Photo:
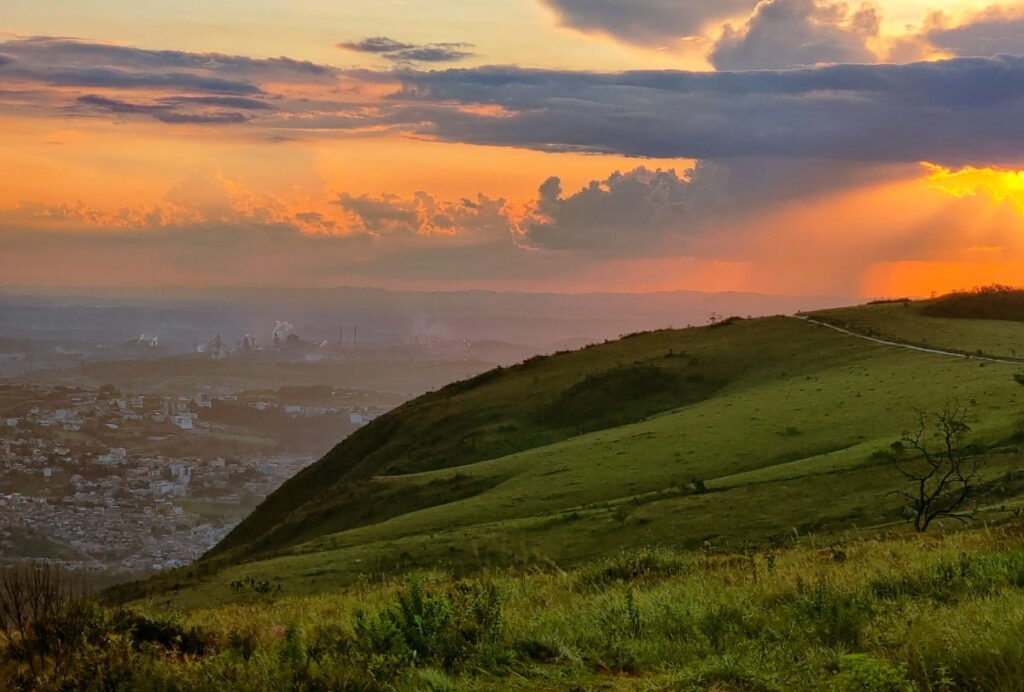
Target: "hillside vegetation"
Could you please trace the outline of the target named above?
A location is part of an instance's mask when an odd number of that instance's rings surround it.
[[[412,401],[357,432],[274,494],[209,555],[190,567],[103,593],[101,603],[66,601],[0,645],[0,673],[30,689],[177,690],[271,690],[638,689],[935,691],[1024,689],[1024,406],[1024,364],[1015,361],[1024,321],[929,316],[932,303],[898,301],[789,317],[727,321],[703,328],[647,333],[486,373]],[[957,418],[951,455],[984,459],[973,489],[979,501],[967,529],[946,517],[919,534],[908,525],[905,470],[918,412],[970,411],[969,420]],[[983,291],[956,301],[992,299]]]
[[[123,600],[158,594],[183,608],[236,600],[231,582],[266,580],[288,595],[331,591],[364,575],[436,568],[465,574],[485,567],[553,564],[569,566],[645,545],[679,549],[759,544],[791,535],[826,534],[855,527],[903,525],[905,505],[890,492],[902,481],[892,466],[891,446],[915,420],[915,410],[935,411],[954,399],[971,409],[974,442],[989,449],[982,517],[1002,520],[1020,505],[1022,455],[1016,446],[1024,426],[1023,389],[1017,380],[1023,366],[919,352],[876,343],[793,317],[732,320],[708,327],[647,333],[486,373],[412,401],[349,437],[319,462],[285,484],[201,562],[145,584],[127,586],[110,597]],[[929,344],[957,351],[1009,354],[1024,341],[1024,323],[927,317],[921,304],[899,302],[815,313],[814,317],[894,340]]]
[[[1024,340],[1021,327],[1024,322],[1024,291],[1000,286],[994,286],[971,291],[951,294],[927,301],[883,301],[871,305],[825,310],[811,313],[813,317],[825,320],[863,334],[920,346],[945,349],[965,354],[1024,361]]]
[[[1024,679],[1024,529],[1015,521],[996,529],[963,532],[943,537],[868,535],[855,540],[789,541],[755,550],[645,550],[622,553],[573,570],[489,571],[465,580],[431,572],[359,584],[321,596],[287,597],[244,583],[241,603],[173,614],[152,603],[147,610],[106,610],[90,606],[67,608],[27,640],[29,653],[44,645],[68,641],[60,668],[40,665],[34,683],[38,689],[238,691],[307,690],[425,690],[496,689],[543,690],[818,690],[892,692],[944,690],[1019,690]],[[29,669],[0,655],[0,676],[15,682]]]

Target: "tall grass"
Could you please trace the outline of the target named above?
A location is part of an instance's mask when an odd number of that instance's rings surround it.
[[[97,609],[63,679],[28,680],[16,657],[4,655],[1,672],[27,689],[179,690],[592,689],[894,690],[1015,690],[1024,686],[1024,531],[1008,526],[939,536],[890,536],[844,543],[745,551],[741,554],[655,550],[624,554],[570,571],[492,572],[468,580],[426,573],[398,581],[355,585],[332,594],[303,598],[253,594],[249,603],[186,613],[161,612],[158,603],[138,604],[133,611],[114,613]]]

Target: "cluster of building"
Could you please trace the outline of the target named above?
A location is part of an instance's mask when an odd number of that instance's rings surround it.
[[[51,388],[39,392],[41,399],[16,414],[8,413],[0,422],[8,429],[50,428],[70,432],[80,432],[84,426],[101,425],[110,430],[147,423],[172,425],[180,429],[193,430],[199,417],[196,409],[212,407],[212,397],[206,393],[199,393],[192,397],[159,397],[139,395],[124,396],[115,392],[109,393]]]
[[[171,568],[187,563],[212,548],[258,501],[311,462],[312,458],[209,459],[132,456],[123,448],[113,448],[103,453],[78,458],[65,448],[48,450],[44,441],[37,439],[10,445],[11,454],[0,473],[16,481],[18,475],[38,474],[42,483],[20,483],[22,491],[0,492],[0,557],[18,553],[17,536],[37,536],[55,547],[43,556],[76,570],[134,573]]]
[[[200,556],[224,536],[259,501],[315,459],[311,456],[284,454],[279,450],[224,456],[202,456],[203,444],[181,445],[207,427],[230,436],[231,428],[201,420],[202,410],[211,408],[215,399],[203,394],[191,398],[124,396],[107,389],[95,392],[27,385],[4,385],[6,404],[0,414],[0,562],[22,559],[48,559],[71,569],[115,573],[136,573],[176,567]]]
[[[144,503],[128,503],[108,497],[100,490],[88,489],[55,502],[43,497],[0,493],[0,555],[14,554],[59,564],[68,570],[112,574],[139,574],[182,566],[199,557],[229,532],[234,524],[209,522],[166,499],[157,499]],[[35,551],[25,545],[26,539],[38,542]]]

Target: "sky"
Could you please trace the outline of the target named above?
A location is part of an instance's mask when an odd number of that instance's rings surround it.
[[[4,0],[0,17],[0,286],[357,286],[442,290],[477,289],[567,292],[697,290],[826,295],[917,296],[996,283],[1024,282],[1024,2],[901,0],[843,4],[822,0],[258,0],[88,0]]]

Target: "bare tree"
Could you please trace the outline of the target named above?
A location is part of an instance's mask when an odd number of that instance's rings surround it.
[[[894,463],[897,469],[913,488],[907,491],[895,491],[895,494],[905,499],[913,513],[914,526],[918,532],[925,532],[934,520],[947,518],[966,523],[972,518],[976,509],[974,499],[978,491],[978,475],[985,458],[984,449],[966,444],[966,438],[971,429],[967,422],[968,410],[957,404],[947,403],[940,413],[932,415],[917,410],[917,424],[913,431],[904,433],[901,445],[898,445]]]
[[[77,644],[82,631],[81,619],[84,613],[79,606],[84,590],[76,583],[68,579],[61,570],[47,563],[0,569],[0,655],[26,668],[31,679],[36,681],[48,678],[59,678],[70,654]]]

